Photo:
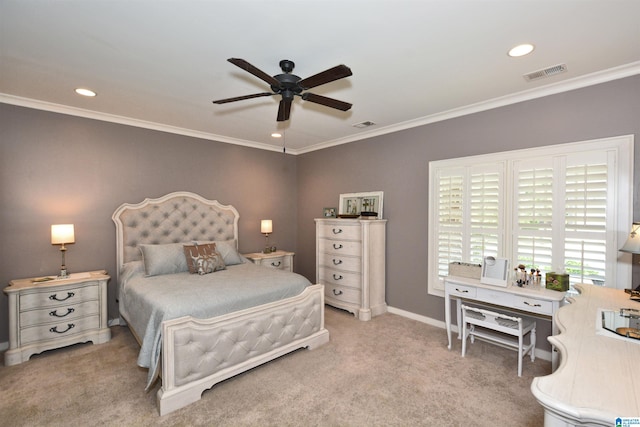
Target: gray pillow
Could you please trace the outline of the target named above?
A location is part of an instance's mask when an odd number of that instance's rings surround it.
[[[139,244],[142,255],[146,276],[151,276],[167,274],[171,274],[189,271],[183,249],[184,243],[173,243],[171,244],[159,244],[155,245],[147,244]]]

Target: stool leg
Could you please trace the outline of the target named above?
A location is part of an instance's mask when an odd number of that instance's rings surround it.
[[[518,339],[518,376],[521,377],[522,375],[522,368],[523,348],[523,336],[522,331],[521,329]]]
[[[535,357],[536,339],[536,325],[534,322],[534,325],[530,333],[531,347],[531,355],[530,353],[531,361],[534,362],[535,361]]]

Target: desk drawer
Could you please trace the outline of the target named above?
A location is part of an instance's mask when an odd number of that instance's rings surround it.
[[[475,299],[476,295],[477,288],[472,286],[468,286],[454,283],[447,283],[446,286],[451,296],[454,297],[470,298]]]
[[[553,303],[550,301],[527,297],[515,297],[513,307],[519,309],[546,315],[552,316],[553,312]]]

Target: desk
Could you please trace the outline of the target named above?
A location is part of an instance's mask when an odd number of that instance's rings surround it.
[[[558,333],[555,318],[555,314],[562,304],[565,297],[565,293],[546,289],[541,287],[521,287],[510,285],[504,287],[482,284],[479,280],[453,276],[448,276],[445,280],[445,319],[448,341],[448,349],[452,348],[451,329],[451,298],[455,298],[457,302],[457,320],[461,320],[461,299],[482,303],[486,303],[509,310],[516,310],[531,315],[552,320],[552,336]],[[557,354],[552,350],[552,370],[557,367]]]
[[[582,425],[595,426],[613,426],[617,417],[640,417],[640,371],[637,366],[640,359],[640,342],[619,337],[611,332],[599,330],[597,326],[599,318],[599,309],[616,310],[623,308],[639,308],[638,303],[629,300],[629,296],[624,291],[587,284],[575,285],[580,295],[572,299],[571,303],[559,310],[556,317],[561,333],[550,338],[550,342],[557,348],[561,356],[561,363],[558,369],[548,376],[534,378],[530,390],[545,410],[545,427],[562,427]]]

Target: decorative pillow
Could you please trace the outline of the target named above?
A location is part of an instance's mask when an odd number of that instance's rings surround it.
[[[192,275],[196,273],[202,275],[225,269],[226,267],[222,256],[216,249],[216,243],[210,244],[195,245],[189,246],[185,245],[183,248],[189,271]]]
[[[226,266],[229,266],[243,263],[243,260],[241,256],[237,251],[235,247],[235,240],[231,240],[229,241],[218,241],[194,242],[195,244],[200,245],[208,243],[214,243],[216,246],[216,250],[221,254],[223,259]]]
[[[159,244],[155,245],[147,244],[139,244],[142,255],[146,276],[152,276],[166,274],[171,274],[188,271],[188,269],[183,250],[183,243],[175,243],[171,244]]]

